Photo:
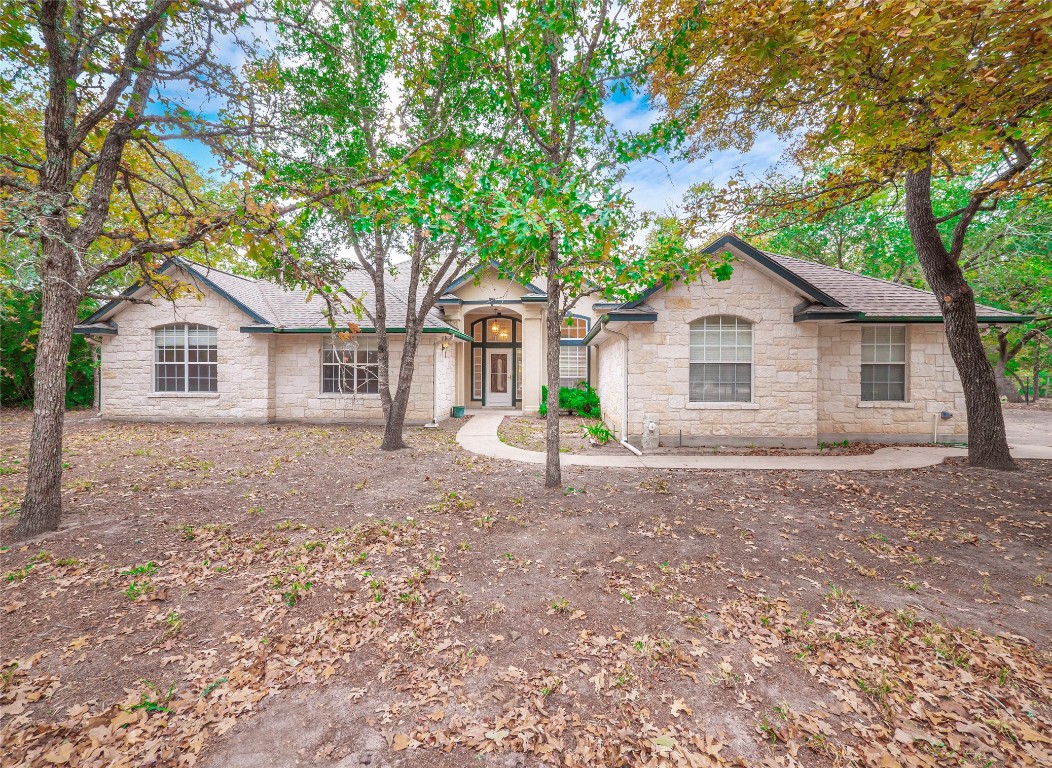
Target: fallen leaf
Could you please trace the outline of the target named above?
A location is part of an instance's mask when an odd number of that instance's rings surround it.
[[[44,760],[49,763],[57,765],[69,763],[68,762],[74,751],[75,745],[71,742],[66,742],[53,749],[44,756]]]

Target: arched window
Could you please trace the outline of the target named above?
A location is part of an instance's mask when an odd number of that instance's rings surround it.
[[[162,326],[154,330],[155,345],[154,366],[154,388],[156,392],[217,392],[217,329],[203,325],[181,323]]]
[[[752,396],[752,324],[745,320],[731,316],[713,316],[698,320],[690,324],[689,375],[689,402],[751,402]]]
[[[564,340],[581,340],[587,335],[588,329],[588,321],[583,318],[571,316],[565,319],[561,328],[561,338]]]
[[[588,349],[581,343],[588,331],[588,322],[585,318],[570,316],[565,318],[561,326],[560,341],[559,369],[560,387],[576,387],[582,383],[589,383]]]

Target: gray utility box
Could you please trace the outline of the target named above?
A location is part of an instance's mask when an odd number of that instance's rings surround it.
[[[660,443],[660,435],[659,424],[657,418],[645,417],[643,421],[641,443],[641,448],[643,451],[654,450],[658,448]]]

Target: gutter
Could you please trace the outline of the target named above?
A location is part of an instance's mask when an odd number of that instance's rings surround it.
[[[333,329],[329,327],[301,328],[285,328],[273,326],[244,326],[239,329],[243,333],[305,334],[324,334],[332,333]],[[473,340],[471,336],[452,328],[442,328],[429,327],[422,329],[422,334],[439,334],[448,335],[460,340],[469,342]],[[403,327],[389,327],[386,332],[394,334],[404,334],[408,331]],[[365,334],[376,334],[376,328],[360,328],[358,332]]]
[[[622,425],[620,445],[624,447],[637,456],[642,456],[642,452],[627,441],[628,429],[629,391],[628,383],[629,365],[628,355],[629,349],[629,340],[626,334],[606,328],[607,332],[620,337],[623,341],[624,353],[623,361],[624,365],[623,374],[623,404]],[[606,324],[608,316],[604,316],[595,327],[600,328]]]

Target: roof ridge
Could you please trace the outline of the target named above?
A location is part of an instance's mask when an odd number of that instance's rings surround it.
[[[210,265],[204,264],[182,256],[178,256],[175,261],[191,265],[210,272],[216,272],[223,275],[233,277],[254,284],[261,282],[271,283],[278,286],[278,284],[270,280],[248,277],[229,272]]]

